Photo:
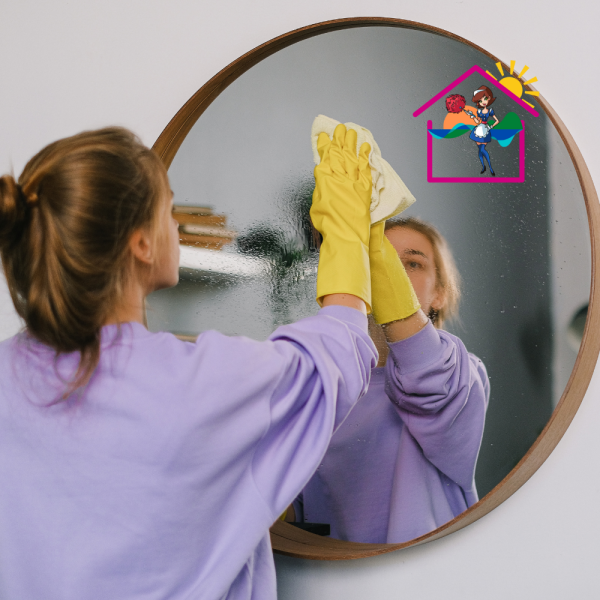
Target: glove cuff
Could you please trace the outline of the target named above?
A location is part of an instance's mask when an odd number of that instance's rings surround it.
[[[323,296],[338,293],[351,294],[362,299],[367,304],[367,312],[371,313],[371,277],[368,246],[359,241],[353,242],[338,239],[332,240],[329,235],[321,245],[317,278],[317,301],[321,307]]]

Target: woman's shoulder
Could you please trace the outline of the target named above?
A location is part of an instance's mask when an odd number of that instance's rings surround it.
[[[253,356],[260,355],[266,351],[265,342],[260,342],[241,336],[229,336],[214,330],[208,330],[200,333],[196,336],[178,337],[175,333],[165,332],[151,332],[139,324],[126,324],[130,327],[131,332],[123,332],[121,339],[117,336],[107,344],[103,344],[103,349],[115,348],[118,352],[119,345],[132,346],[138,354],[145,355],[146,359],[153,357],[163,363],[174,363],[183,364],[187,361],[196,361],[209,356],[217,360],[230,362],[238,360],[242,357],[246,360]]]
[[[454,346],[464,358],[468,358],[471,365],[479,371],[483,376],[487,377],[487,371],[483,360],[476,354],[468,350],[465,344],[461,338],[445,330],[439,329],[437,331],[441,339],[445,340],[447,344]]]
[[[15,355],[20,340],[24,337],[24,333],[21,332],[13,336],[0,341],[0,372],[7,368],[9,364],[10,357]]]
[[[243,336],[230,336],[214,330],[207,330],[199,334],[195,340],[183,340],[169,332],[143,332],[134,338],[132,359],[129,363],[133,371],[141,375],[145,372],[150,378],[168,376],[176,380],[184,387],[201,385],[208,388],[225,384],[232,388],[246,380],[247,384],[266,385],[271,382],[275,383],[286,369],[289,358],[270,341],[259,341]]]
[[[20,333],[4,339],[0,341],[0,353],[4,353],[9,352],[12,345],[24,334]]]

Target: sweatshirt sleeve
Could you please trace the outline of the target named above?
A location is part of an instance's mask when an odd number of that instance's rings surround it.
[[[486,370],[481,360],[468,352],[460,339],[442,330],[436,330],[430,322],[424,329],[408,339],[390,344],[390,357],[386,365],[386,391],[410,433],[420,446],[425,456],[434,466],[462,488],[465,492],[474,491],[474,473],[481,442],[490,389]]]
[[[320,310],[317,316],[304,319],[296,323],[278,328],[269,338],[282,360],[282,369],[270,401],[270,426],[256,448],[252,463],[254,481],[261,495],[276,517],[291,503],[311,477],[325,453],[333,433],[368,387],[371,369],[376,365],[377,353],[367,331],[367,319],[360,312],[347,307],[331,306]]]

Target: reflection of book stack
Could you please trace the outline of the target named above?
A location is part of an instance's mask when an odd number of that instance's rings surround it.
[[[216,250],[221,249],[224,245],[233,241],[236,237],[237,233],[226,228],[226,215],[214,215],[212,209],[207,207],[174,206],[173,217],[179,222],[179,229],[180,243],[185,245]]]

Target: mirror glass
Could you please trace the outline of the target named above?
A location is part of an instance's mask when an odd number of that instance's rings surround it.
[[[427,31],[377,26],[330,32],[295,44],[258,63],[222,92],[201,116],[184,141],[169,170],[182,237],[181,280],[175,288],[158,292],[149,297],[147,314],[150,329],[194,336],[208,328],[264,340],[276,327],[316,313],[315,288],[318,253],[313,244],[308,215],[314,183],[310,134],[312,121],[318,114],[361,124],[372,132],[382,153],[417,199],[404,215],[416,216],[434,225],[447,240],[462,278],[460,318],[443,326],[484,362],[492,388],[475,475],[480,499],[495,487],[518,463],[544,428],[564,389],[574,364],[585,321],[590,288],[591,254],[585,205],[575,169],[558,132],[532,95],[522,97],[540,113],[536,117],[476,72],[468,77],[417,117],[412,114],[475,65],[499,79],[503,78],[491,58],[465,44]],[[524,182],[501,181],[518,177],[522,157],[519,134],[504,148],[496,138],[487,145],[497,181],[487,171],[482,175],[477,146],[468,133],[452,139],[431,138],[434,178],[480,178],[479,182],[428,182],[428,121],[441,130],[448,114],[444,99],[451,94],[463,95],[469,107],[474,90],[486,84],[496,96],[493,108],[501,123],[510,111],[525,125]]]

